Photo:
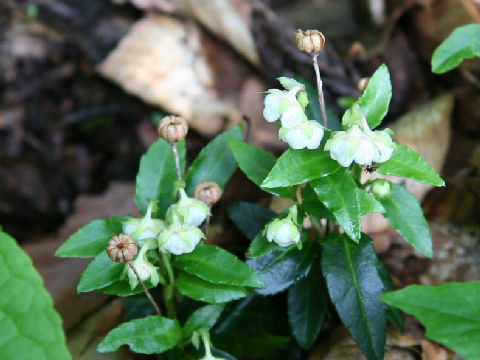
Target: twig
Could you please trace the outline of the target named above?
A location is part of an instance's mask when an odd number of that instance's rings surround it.
[[[175,142],[171,143],[172,149],[174,154],[175,164],[176,167],[178,180],[182,181],[182,176],[181,172],[179,156],[177,148],[177,144],[178,143]]]

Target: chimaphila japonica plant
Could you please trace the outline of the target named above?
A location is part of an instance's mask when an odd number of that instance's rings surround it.
[[[332,115],[327,116],[317,58],[326,41],[319,31],[296,31],[298,49],[311,55],[317,79],[317,92],[307,83],[284,77],[278,78],[283,89],[269,89],[265,98],[264,118],[280,125],[279,138],[290,146],[278,159],[266,151],[242,142],[242,128],[237,126],[218,136],[204,148],[186,171],[185,140],[187,126],[183,119],[171,116],[164,118],[159,125],[160,139],[154,143],[142,158],[137,176],[135,201],[143,217],[139,219],[127,216],[93,221],[71,236],[56,253],[60,256],[94,257],[79,281],[78,292],[97,291],[131,298],[138,302],[148,298],[147,316],[131,315],[133,319],[112,330],[97,347],[100,352],[114,351],[126,343],[134,352],[162,354],[161,359],[233,359],[245,356],[263,358],[279,350],[282,358],[301,358],[294,345],[309,350],[319,335],[326,317],[332,319],[335,311],[368,359],[383,359],[387,319],[401,329],[403,325],[402,313],[380,301],[379,295],[394,288],[388,271],[374,250],[371,239],[361,231],[360,217],[372,212],[382,213],[399,233],[422,254],[432,257],[431,235],[418,200],[402,185],[380,177],[386,175],[408,178],[441,187],[445,183],[418,153],[393,141],[391,130],[377,130],[388,110],[392,92],[388,69],[385,65],[380,66],[370,79],[362,95],[345,113],[340,124]],[[292,201],[292,206],[279,215],[259,205],[245,202],[229,204],[229,216],[250,241],[244,262],[228,251],[204,241],[213,205],[219,200],[223,188],[238,165],[249,179],[266,192]],[[277,311],[271,296],[287,291],[287,317]],[[365,180],[366,171],[374,173]],[[246,251],[236,251],[241,258]]]

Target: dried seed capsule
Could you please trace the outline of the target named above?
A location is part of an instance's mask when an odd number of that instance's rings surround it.
[[[137,254],[138,250],[138,246],[135,240],[129,235],[122,233],[121,234],[114,236],[110,239],[108,243],[107,252],[110,258],[114,261],[120,263],[124,263],[133,260]]]
[[[366,89],[367,86],[370,79],[369,77],[364,77],[359,80],[357,84],[357,89],[362,92]]]
[[[159,135],[170,143],[174,143],[179,141],[185,138],[188,132],[188,126],[186,120],[181,117],[170,115],[163,118],[158,125],[158,131]]]
[[[195,198],[199,199],[208,205],[213,206],[220,199],[222,195],[222,191],[219,185],[215,182],[202,182],[196,186],[194,193]]]
[[[296,41],[297,46],[299,50],[308,54],[318,53],[324,48],[325,44],[325,37],[320,31],[316,30],[310,30],[302,31],[301,29],[297,29],[295,33]]]

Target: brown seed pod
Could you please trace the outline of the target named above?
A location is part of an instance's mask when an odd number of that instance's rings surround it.
[[[209,206],[213,206],[220,199],[222,195],[222,191],[219,185],[215,182],[202,182],[196,186],[194,193],[195,198],[204,202]]]
[[[137,254],[138,250],[138,246],[136,241],[129,235],[123,233],[113,236],[108,243],[107,252],[110,258],[114,261],[120,263],[124,263],[133,260]]]
[[[174,143],[179,141],[185,138],[188,132],[188,127],[187,123],[185,119],[177,116],[170,115],[165,117],[159,122],[158,127],[158,131],[159,135],[170,143]]]
[[[304,31],[298,28],[295,32],[295,37],[297,46],[299,50],[308,54],[313,54],[318,53],[324,48],[325,44],[325,37],[320,31],[316,30],[308,30]]]
[[[357,89],[362,92],[365,90],[369,82],[370,78],[368,77],[364,77],[359,80],[357,84]]]

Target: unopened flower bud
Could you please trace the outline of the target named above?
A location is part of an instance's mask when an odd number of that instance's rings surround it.
[[[290,218],[284,219],[276,219],[269,223],[267,227],[267,231],[266,236],[268,241],[277,243],[279,246],[284,247],[294,244],[298,243],[300,239],[300,233],[298,228]]]
[[[124,263],[133,260],[137,254],[138,250],[138,246],[136,241],[129,235],[123,233],[113,236],[108,243],[107,252],[109,257],[114,261],[120,263]]]
[[[364,77],[359,80],[357,84],[357,89],[361,92],[363,92],[366,88],[369,82],[370,78],[368,77]]]
[[[296,43],[299,50],[308,54],[318,53],[324,48],[325,44],[325,37],[320,31],[316,30],[310,30],[302,31],[301,29],[297,29],[295,33]]]
[[[170,115],[163,118],[158,125],[158,132],[160,136],[170,143],[174,143],[184,139],[188,132],[188,127],[187,123],[185,119],[177,116]]]
[[[372,193],[378,198],[384,198],[390,195],[390,194],[392,190],[392,184],[390,181],[382,179],[378,179],[373,181],[371,188]]]
[[[194,193],[195,198],[205,203],[210,207],[214,205],[214,204],[218,202],[222,195],[222,191],[219,185],[215,182],[202,182],[196,186]]]
[[[133,237],[142,247],[144,244],[144,240],[148,239],[157,238],[160,232],[166,228],[164,221],[157,219],[152,219],[151,215],[154,206],[154,202],[151,202],[144,217],[140,219],[136,218],[131,218],[124,221],[122,228],[123,232]]]
[[[158,268],[153,265],[148,261],[146,257],[147,247],[142,247],[136,259],[131,263],[136,270],[141,280],[145,281],[149,279],[153,286],[157,286],[160,281],[160,277],[158,272]],[[134,289],[138,284],[138,279],[131,267],[127,265],[128,267],[127,274],[129,282],[131,289]]]
[[[166,218],[169,223],[174,223],[174,217],[179,217],[180,222],[185,225],[198,226],[202,224],[208,216],[212,215],[211,214],[210,210],[206,203],[203,202],[194,198],[189,198],[182,187],[179,190],[180,196],[180,200],[175,204],[171,205],[167,211]]]
[[[201,230],[194,226],[186,225],[174,224],[160,234],[158,239],[159,243],[159,247],[162,252],[166,252],[178,255],[185,253],[189,253],[193,251],[201,239],[206,237]]]

